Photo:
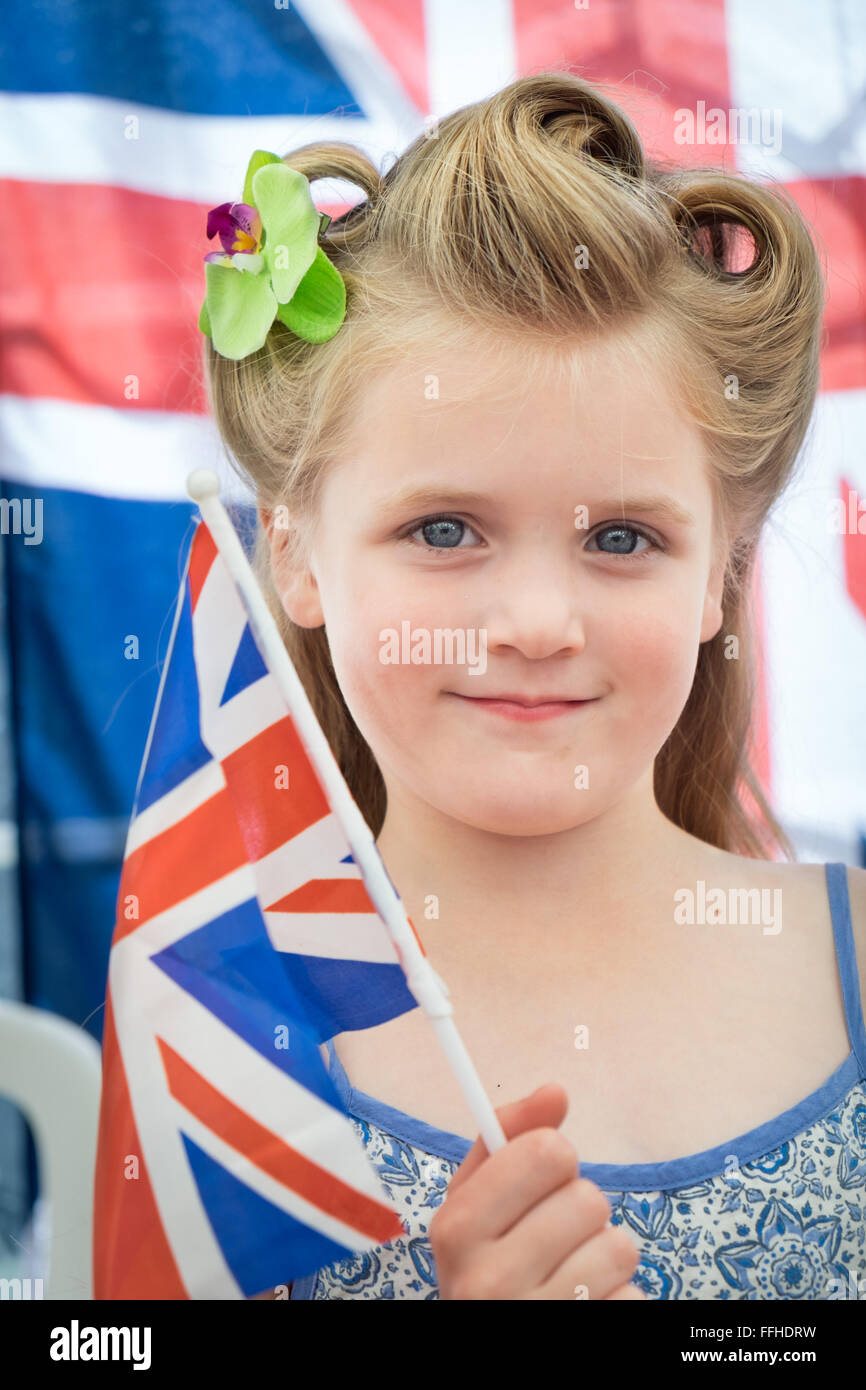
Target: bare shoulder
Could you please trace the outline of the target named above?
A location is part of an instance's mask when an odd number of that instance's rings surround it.
[[[732,878],[748,882],[758,882],[793,889],[792,895],[786,895],[786,920],[789,940],[796,946],[791,958],[798,973],[803,967],[818,972],[824,970],[820,955],[836,957],[832,934],[818,933],[812,930],[815,922],[828,920],[829,912],[825,865],[819,862],[750,861],[738,855],[718,855],[718,864],[727,866]],[[866,1020],[866,868],[846,865],[852,929],[863,1014]],[[794,910],[787,911],[788,901]],[[776,964],[783,963],[780,955]]]

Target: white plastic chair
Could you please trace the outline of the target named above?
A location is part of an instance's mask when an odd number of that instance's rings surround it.
[[[0,1092],[20,1108],[31,1127],[37,1155],[40,1195],[46,1200],[50,1229],[47,1271],[34,1270],[34,1277],[43,1277],[42,1296],[51,1299],[92,1299],[92,1253],[93,1189],[101,1082],[101,1048],[88,1032],[51,1012],[13,1001],[0,1000]]]

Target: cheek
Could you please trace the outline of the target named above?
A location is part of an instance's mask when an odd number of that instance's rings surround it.
[[[423,686],[438,688],[447,683],[439,666],[401,661],[404,650],[411,653],[412,640],[404,640],[404,623],[409,634],[442,626],[441,611],[435,615],[429,594],[414,596],[409,588],[356,574],[349,587],[323,604],[331,656],[341,690],[355,722],[371,746],[381,741],[398,717],[401,722],[418,716],[417,695]],[[387,642],[384,633],[394,633],[397,642]]]
[[[616,643],[608,647],[610,675],[620,689],[630,691],[640,702],[640,709],[646,722],[651,725],[654,714],[672,726],[686,701],[692,685],[699,648],[699,616],[693,612],[693,602],[678,603],[672,596],[670,602],[663,604],[655,602],[645,608],[631,607],[616,623]]]

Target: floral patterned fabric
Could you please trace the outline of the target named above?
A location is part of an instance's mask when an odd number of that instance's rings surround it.
[[[866,1043],[844,865],[827,864],[826,871],[851,1053],[824,1085],[782,1115],[711,1150],[670,1161],[639,1165],[581,1164],[581,1172],[603,1188],[612,1205],[612,1222],[626,1224],[636,1241],[641,1258],[633,1280],[652,1300],[793,1300],[866,1299]],[[292,1299],[439,1299],[436,1272],[428,1235],[429,1220],[447,1194],[448,1181],[472,1144],[468,1138],[439,1130],[352,1088],[333,1046],[328,1044],[334,1083],[387,1193],[404,1220],[409,1233],[387,1245],[351,1255],[293,1284]]]
[[[613,1207],[612,1222],[624,1222],[638,1241],[641,1259],[633,1280],[652,1299],[789,1299],[866,1298],[866,1083],[860,1082],[829,1116],[730,1177],[719,1176],[674,1191],[626,1192],[604,1189]],[[311,1296],[316,1299],[439,1299],[435,1267],[427,1232],[432,1214],[444,1199],[449,1178],[459,1165],[390,1135],[371,1122],[352,1119],[370,1157],[410,1232],[406,1237],[340,1261],[318,1272]]]

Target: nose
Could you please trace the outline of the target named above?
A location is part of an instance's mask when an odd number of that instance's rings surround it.
[[[574,556],[560,553],[548,540],[503,563],[491,577],[491,592],[485,611],[488,651],[512,646],[528,658],[537,660],[560,653],[577,654],[586,646],[584,613]]]

